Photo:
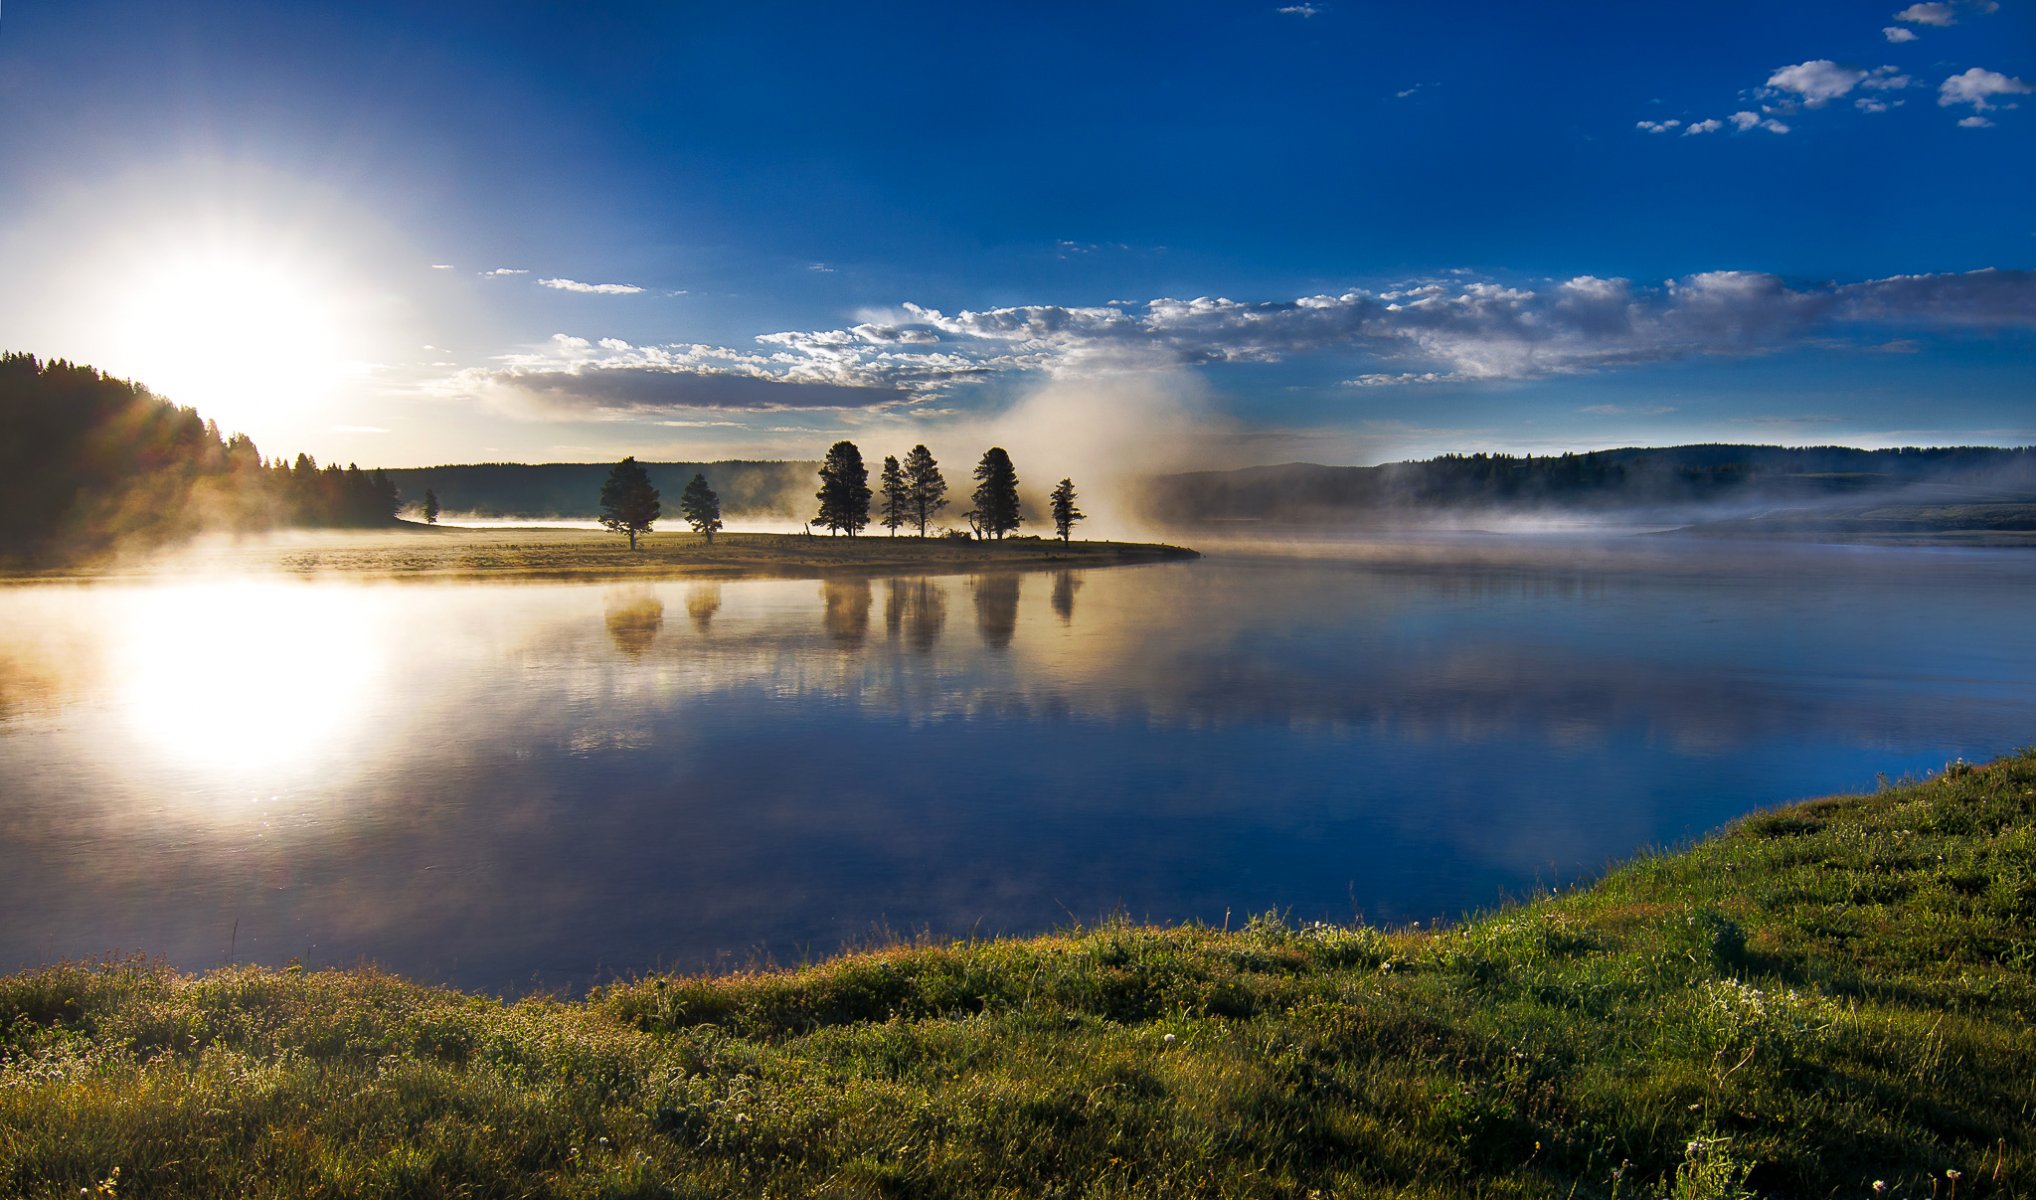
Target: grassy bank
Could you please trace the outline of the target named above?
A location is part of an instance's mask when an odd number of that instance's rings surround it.
[[[1497,1196],[1784,1195],[1937,1197],[2036,1194],[2036,753],[1871,795],[1826,799],[1755,817],[1690,851],[1640,860],[1590,888],[1502,910],[1442,931],[1325,927],[1259,920],[1240,930],[1107,926],[1034,939],[885,948],[790,972],[630,981],[578,1002],[498,1002],[361,971],[297,973],[238,968],[196,977],[145,964],[47,968],[0,979],[0,1193],[33,1197],[118,1196]]]
[[[623,538],[605,531],[549,528],[469,529],[415,525],[373,530],[300,531],[200,541],[169,552],[138,557],[115,555],[51,571],[11,573],[10,579],[148,578],[202,574],[278,574],[375,580],[645,580],[663,578],[809,577],[839,574],[890,574],[1045,568],[1068,569],[1195,558],[1194,551],[1159,544],[1025,538],[991,542],[864,536],[855,538],[762,533],[721,533],[712,542],[691,532],[655,532],[643,536],[633,552]]]

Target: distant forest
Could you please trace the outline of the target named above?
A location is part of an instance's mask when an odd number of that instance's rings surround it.
[[[0,356],[0,559],[35,561],[92,557],[124,545],[155,545],[211,530],[256,530],[295,526],[370,526],[394,524],[399,497],[396,484],[383,472],[318,465],[309,456],[268,460],[244,434],[222,435],[216,424],[129,381],[113,378],[87,366],[10,352]]]
[[[1546,456],[1456,455],[1369,467],[1340,467],[1299,464],[1164,476],[1151,481],[1144,501],[1152,517],[1186,523],[1231,520],[1346,522],[1371,514],[1403,516],[1415,510],[1596,511],[1746,504],[1815,503],[1904,490],[1932,490],[1953,497],[2036,497],[2036,447],[1902,448],[1870,451],[1844,447],[1793,448],[1738,445],[1695,445],[1664,448],[1630,448]]]
[[[446,517],[529,518],[592,518],[597,514],[599,493],[614,464],[568,463],[534,464],[493,463],[385,470],[384,474],[415,504],[429,491],[434,492]],[[787,517],[796,520],[811,511],[818,461],[724,461],[695,463],[642,462],[652,485],[673,504],[696,473],[704,474],[719,497],[724,515]]]

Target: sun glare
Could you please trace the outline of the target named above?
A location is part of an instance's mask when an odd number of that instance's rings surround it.
[[[170,761],[221,777],[265,782],[322,768],[344,751],[374,703],[373,689],[381,671],[380,648],[366,606],[330,590],[296,584],[233,582],[148,590],[148,602],[126,620],[121,707],[135,736]]]
[[[347,323],[339,307],[298,264],[242,245],[175,251],[136,266],[132,284],[124,290],[116,322],[124,371],[157,392],[217,420],[223,430],[257,432],[276,418],[292,416],[331,397],[350,373]]]

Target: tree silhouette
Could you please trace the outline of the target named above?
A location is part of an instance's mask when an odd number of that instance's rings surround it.
[[[978,482],[972,496],[975,506],[975,518],[983,535],[1001,540],[1007,532],[1016,529],[1023,519],[1018,496],[1015,470],[1007,452],[1000,447],[993,447],[986,451],[973,474]]]
[[[911,496],[896,456],[885,456],[881,474],[881,493],[883,500],[881,523],[890,531],[891,536],[896,537],[897,529],[910,519]]]
[[[638,534],[649,531],[661,514],[658,490],[651,485],[647,472],[632,456],[624,459],[612,469],[600,492],[601,524],[610,530],[628,536],[631,551],[636,550]]]
[[[817,521],[828,528],[831,535],[844,531],[852,538],[868,524],[871,492],[868,486],[868,473],[858,449],[854,443],[844,440],[831,445],[820,469],[821,488],[816,496],[820,503]]]
[[[425,494],[423,504],[423,513],[427,524],[432,525],[437,524],[441,510],[439,501],[434,490],[427,488]]]
[[[703,474],[697,472],[683,492],[680,501],[681,514],[695,532],[704,534],[708,544],[712,545],[715,532],[723,527],[719,497],[708,484]]]
[[[904,483],[909,498],[910,510],[921,538],[925,538],[929,521],[947,502],[945,498],[947,486],[935,459],[924,444],[914,445],[904,461]]]
[[[1076,494],[1070,479],[1065,477],[1053,490],[1050,496],[1050,508],[1056,534],[1064,542],[1069,540],[1072,526],[1087,516],[1076,507]]]

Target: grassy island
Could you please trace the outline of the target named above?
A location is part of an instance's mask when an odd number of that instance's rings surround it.
[[[2036,752],[1910,785],[1759,814],[1691,850],[1640,859],[1587,888],[1525,902],[1439,930],[1294,925],[1266,917],[1234,930],[1109,925],[1029,939],[885,947],[796,970],[625,981],[580,1000],[504,1001],[409,983],[377,972],[229,969],[193,976],[151,963],[49,966],[0,980],[0,1194],[28,1197],[797,1196],[1876,1196],[2029,1196],[2036,1179]]]
[[[831,537],[824,534],[720,533],[711,542],[690,531],[643,534],[635,551],[616,535],[592,529],[503,527],[483,529],[407,524],[388,529],[295,531],[199,540],[172,551],[143,556],[117,556],[42,572],[15,572],[13,579],[149,578],[200,573],[250,573],[380,580],[633,580],[975,572],[1004,569],[1073,569],[1197,558],[1196,551],[1163,544],[1022,538],[993,541],[879,536]]]

